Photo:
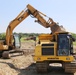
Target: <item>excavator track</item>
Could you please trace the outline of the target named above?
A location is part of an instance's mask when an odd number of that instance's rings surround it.
[[[65,72],[70,73],[75,73],[76,71],[76,62],[72,62],[74,63],[65,63]]]
[[[2,57],[3,51],[0,50],[0,59]]]
[[[46,62],[36,62],[36,69],[38,73],[44,73],[48,71],[49,64]]]

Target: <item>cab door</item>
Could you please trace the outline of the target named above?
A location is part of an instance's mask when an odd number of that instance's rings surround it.
[[[16,49],[20,48],[21,44],[19,35],[18,34],[14,34],[14,45]]]
[[[65,56],[70,55],[70,49],[69,36],[66,34],[58,34],[58,54],[60,57],[60,55],[62,56],[67,55]]]

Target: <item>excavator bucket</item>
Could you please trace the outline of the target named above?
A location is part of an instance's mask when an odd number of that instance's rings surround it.
[[[59,32],[66,32],[66,29],[62,26],[60,26],[55,23],[55,24],[50,27],[50,28],[52,32],[52,33]]]

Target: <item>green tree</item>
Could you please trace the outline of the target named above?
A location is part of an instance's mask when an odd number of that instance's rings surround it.
[[[5,33],[1,33],[0,35],[0,39],[5,39],[6,37],[5,38]]]

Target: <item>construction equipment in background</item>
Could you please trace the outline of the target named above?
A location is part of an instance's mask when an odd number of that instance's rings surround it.
[[[58,24],[53,21],[53,19],[48,17],[44,14],[39,11],[30,5],[28,4],[26,9],[23,10],[15,19],[11,21],[7,28],[6,33],[6,37],[5,41],[1,42],[0,43],[0,50],[2,51],[1,54],[2,55],[6,55],[4,54],[8,55],[9,54],[8,51],[14,49],[19,48],[20,46],[20,42],[17,36],[16,41],[15,39],[14,44],[12,43],[13,37],[13,31],[16,26],[17,26],[25,19],[30,15],[32,16],[30,17],[36,18],[35,22],[39,22],[38,23],[46,28],[50,28],[51,32],[51,34],[41,35],[39,37],[39,42],[37,46],[36,44],[34,59],[36,62],[37,71],[40,72],[46,72],[49,66],[49,63],[61,63],[63,68],[66,70],[64,71],[71,73],[69,72],[74,73],[76,70],[76,63],[73,61],[75,60],[73,54],[73,40],[71,34],[70,36],[68,32],[66,32],[66,31],[63,27],[58,25]],[[43,18],[46,17],[48,18],[48,21],[47,21]],[[8,52],[5,52],[6,51]]]

